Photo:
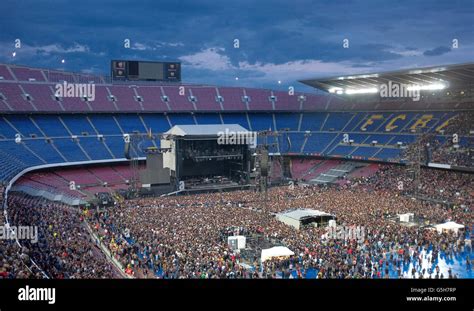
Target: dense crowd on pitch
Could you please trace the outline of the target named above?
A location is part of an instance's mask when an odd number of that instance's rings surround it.
[[[408,277],[439,278],[457,277],[449,271],[438,271],[439,268],[422,269],[420,265],[435,259],[441,250],[451,258],[471,248],[465,244],[464,237],[447,233],[439,234],[435,231],[416,226],[412,227],[404,226],[391,220],[398,214],[410,212],[427,224],[436,224],[451,220],[471,227],[473,222],[471,185],[473,176],[458,174],[442,173],[438,171],[424,171],[425,178],[420,188],[426,196],[430,195],[454,202],[451,206],[414,200],[406,195],[407,188],[399,189],[397,183],[405,178],[402,171],[383,167],[374,177],[355,180],[341,187],[278,187],[269,190],[267,203],[263,203],[263,195],[250,191],[243,191],[133,200],[94,215],[89,221],[117,259],[135,277],[190,278],[274,278],[278,275],[288,276],[291,270],[301,277],[312,268],[316,271],[319,278],[377,278],[388,277],[390,271],[397,271],[399,277],[405,277],[401,270],[404,264],[414,263],[414,268]],[[364,240],[325,239],[326,228],[309,228],[299,231],[275,219],[274,213],[295,208],[309,208],[322,210],[337,215],[337,224],[347,226],[362,226],[366,232]],[[274,260],[260,263],[257,256],[246,263],[257,268],[250,271],[242,266],[243,258],[236,252],[229,248],[221,233],[227,229],[235,227],[245,230],[247,236],[258,236],[279,241],[296,253],[294,257],[283,260]],[[429,247],[434,251],[427,257],[419,255]],[[470,266],[472,261],[468,257],[465,264]],[[440,192],[435,189],[442,187],[446,191]],[[411,186],[407,179],[406,187]]]
[[[398,214],[410,212],[427,224],[435,224],[452,220],[472,228],[473,212],[472,175],[423,169],[419,194],[452,204],[423,203],[408,196],[413,186],[411,177],[402,167],[382,166],[376,175],[351,181],[339,187],[278,187],[269,190],[267,204],[263,200],[264,195],[250,191],[243,191],[132,200],[96,213],[79,211],[66,206],[15,194],[9,200],[9,223],[20,225],[38,225],[41,237],[36,245],[22,240],[22,248],[8,240],[0,240],[0,278],[40,278],[44,276],[29,262],[32,258],[48,276],[55,278],[103,278],[118,277],[117,273],[92,241],[83,221],[87,220],[93,229],[126,271],[136,277],[187,278],[272,278],[282,275],[287,278],[293,270],[300,278],[313,268],[319,278],[387,278],[390,271],[397,271],[400,277],[406,277],[400,270],[404,264],[415,263],[414,269],[407,277],[439,278],[457,277],[449,271],[428,270],[420,268],[442,251],[450,258],[470,249],[462,237],[416,227],[403,226],[390,220]],[[298,231],[274,218],[274,213],[295,208],[309,208],[322,210],[337,215],[337,224],[347,226],[362,226],[366,232],[363,240],[323,238],[327,232],[325,228],[309,228]],[[226,235],[236,231],[248,237],[257,236],[277,241],[296,252],[290,259],[268,261],[262,264],[258,257],[246,258],[245,263],[254,266],[255,270],[246,269],[241,264],[244,260],[239,253],[227,247]],[[419,255],[429,246],[434,250],[428,257]],[[465,265],[470,266],[472,261],[468,258]]]
[[[97,246],[95,246],[90,234],[86,229],[84,220],[85,214],[81,211],[68,206],[40,199],[14,194],[10,194],[8,202],[8,211],[9,221],[12,226],[38,226],[38,241],[20,240],[21,248],[12,240],[0,240],[0,278],[42,278],[47,277],[60,279],[89,278],[113,278],[118,276],[116,268],[114,269]],[[37,266],[32,265],[31,258]]]
[[[435,133],[427,133],[418,138],[416,142],[409,145],[403,153],[402,157],[408,159],[408,161],[417,161],[419,156],[422,164],[428,162],[446,164],[457,166],[470,167],[474,166],[473,156],[474,142],[474,135],[471,134],[471,130],[474,130],[473,126],[474,122],[474,112],[466,112],[458,115],[451,120],[447,126],[442,129],[442,133],[437,133],[445,135],[446,139],[442,141],[439,140]],[[467,140],[466,144],[455,143],[456,139],[463,140]],[[426,150],[429,150],[429,160],[427,157]]]

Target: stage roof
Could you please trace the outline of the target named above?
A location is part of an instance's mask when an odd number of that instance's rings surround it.
[[[245,132],[249,132],[248,130],[237,124],[213,124],[211,125],[174,125],[171,129],[164,133],[165,134],[180,136],[217,136],[219,132],[224,132],[222,133],[230,132],[230,133],[234,132],[238,132],[240,133]]]
[[[287,211],[276,214],[279,216],[287,217],[292,219],[299,220],[309,217],[334,216],[331,214],[317,210],[309,209],[297,209],[295,210]]]
[[[447,88],[454,88],[466,86],[474,84],[474,63],[464,63],[466,64],[447,65],[413,69],[407,69],[396,71],[351,75],[309,79],[298,81],[315,88],[330,92],[331,89],[352,89],[368,89],[377,87],[383,84],[389,84],[389,82],[410,85],[432,85],[447,82]]]

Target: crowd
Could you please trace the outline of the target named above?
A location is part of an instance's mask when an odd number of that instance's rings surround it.
[[[446,127],[442,128],[443,134],[448,135],[457,134],[460,136],[466,136],[470,135],[471,130],[474,130],[473,126],[474,122],[474,111],[467,111],[461,113],[456,116],[450,121]]]
[[[438,266],[439,255],[452,259],[463,257],[465,269],[470,269],[472,248],[464,234],[439,233],[426,226],[451,220],[472,228],[474,217],[473,212],[472,175],[428,169],[421,169],[419,193],[427,200],[412,200],[413,179],[403,167],[382,165],[374,176],[350,180],[341,186],[298,186],[293,185],[270,188],[267,196],[250,190],[192,195],[133,199],[99,210],[78,210],[64,205],[17,194],[10,195],[8,212],[10,224],[33,226],[39,226],[39,242],[23,241],[21,248],[12,241],[0,240],[0,278],[41,278],[41,272],[28,263],[31,258],[51,278],[113,278],[121,276],[95,244],[86,228],[86,222],[128,274],[141,278],[247,278],[308,277],[310,273],[319,278],[459,278],[458,272]],[[344,238],[328,238],[326,227],[314,227],[298,230],[275,219],[275,213],[296,208],[318,209],[336,216],[338,225],[361,227],[364,234],[362,239]],[[250,240],[256,238],[286,246],[294,252],[294,256],[260,262],[258,252],[249,257],[229,247],[226,237],[234,234],[242,234]],[[420,225],[408,226],[396,221],[397,214],[413,213]]]
[[[412,212],[426,225],[440,223],[451,220],[464,224],[470,229],[473,223],[471,183],[470,176],[445,174],[434,171],[424,172],[427,178],[444,178],[433,186],[447,185],[444,192],[430,191],[434,180],[427,180],[423,185],[427,195],[436,194],[447,200],[455,199],[454,204],[450,205],[410,199],[397,187],[399,178],[403,178],[400,171],[382,168],[374,177],[356,180],[341,187],[280,187],[270,189],[266,203],[260,193],[242,191],[132,200],[118,206],[96,214],[89,221],[103,240],[107,242],[114,256],[137,277],[186,278],[268,278],[289,276],[291,271],[301,278],[309,271],[316,271],[319,278],[361,278],[408,277],[402,268],[412,263],[413,269],[409,277],[458,277],[454,273],[436,268],[436,257],[441,251],[452,259],[464,252],[471,252],[470,245],[465,245],[464,237],[448,233],[440,234],[423,226],[404,226],[392,220],[398,214]],[[325,228],[311,228],[299,231],[275,219],[274,213],[295,208],[307,208],[318,209],[336,215],[338,224],[365,227],[365,237],[363,241],[330,239],[324,240]],[[238,228],[249,236],[259,235],[267,239],[277,240],[295,252],[295,256],[284,260],[273,260],[261,263],[256,256],[246,263],[256,269],[249,269],[241,255],[230,249],[222,235],[229,228]],[[466,257],[466,265],[471,265],[470,257]],[[454,198],[450,191],[460,192]],[[397,275],[391,275],[389,271],[397,271]],[[427,262],[434,264],[427,269]]]
[[[371,188],[383,191],[394,191],[406,195],[412,195],[416,194],[434,201],[440,201],[458,206],[471,206],[474,204],[473,181],[473,175],[468,173],[422,168],[419,173],[420,176],[416,177],[416,171],[405,166],[380,165],[380,168],[376,174],[367,178],[361,178],[355,182],[362,183]],[[416,188],[416,179],[420,183]]]
[[[429,162],[436,163],[447,164],[457,166],[470,167],[474,167],[474,135],[470,132],[474,130],[473,126],[474,122],[474,112],[466,112],[458,115],[452,119],[446,127],[442,128],[440,133],[426,133],[420,136],[414,143],[410,144],[401,156],[411,162],[420,160],[424,164]],[[441,134],[445,136],[438,136]]]
[[[86,228],[84,219],[87,215],[78,210],[68,206],[51,202],[46,200],[10,193],[8,201],[8,213],[10,226],[37,227],[38,233],[37,241],[26,239],[20,239],[21,249],[11,240],[3,240],[2,243],[0,260],[5,277],[12,278],[40,278],[47,277],[60,279],[67,278],[114,278],[119,276],[118,272],[107,260],[101,251],[94,243]],[[38,268],[30,263],[31,258]]]

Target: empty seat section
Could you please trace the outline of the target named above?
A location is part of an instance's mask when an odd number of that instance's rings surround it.
[[[380,149],[381,148],[373,147],[359,147],[350,155],[353,156],[369,157],[373,157]]]
[[[348,110],[351,108],[352,104],[350,101],[343,100],[343,99],[338,97],[329,95],[328,111],[329,110]]]
[[[401,153],[401,149],[389,148],[383,148],[382,150],[375,155],[375,157],[386,160],[398,159],[399,158]]]
[[[308,111],[315,110],[324,110],[327,102],[328,100],[328,96],[326,95],[319,95],[307,94],[305,95],[306,99],[303,103],[303,110],[310,110]]]
[[[162,133],[167,131],[171,128],[170,127],[169,123],[166,117],[162,114],[144,114],[143,113],[142,118],[145,123],[147,130],[151,128],[152,132],[155,133]]]
[[[54,99],[52,90],[49,85],[41,84],[25,84],[21,84],[25,92],[31,95],[32,101],[37,108],[41,111],[60,111],[62,110],[58,102]]]
[[[12,66],[10,68],[18,80],[23,81],[29,81],[30,79],[34,79],[37,81],[45,81],[40,69],[32,69],[21,67],[16,67]]]
[[[17,131],[13,128],[6,122],[4,118],[0,117],[0,139],[13,139],[17,133]]]
[[[300,113],[276,113],[274,114],[276,123],[277,130],[288,129],[292,131],[297,131],[298,129],[298,125],[300,117]]]
[[[194,125],[195,123],[193,116],[190,114],[168,114],[168,116],[172,125],[172,126],[177,125]]]
[[[103,142],[101,141],[96,137],[81,137],[79,142],[82,147],[87,153],[91,159],[96,160],[107,159],[114,158],[106,148]]]
[[[356,113],[352,113],[355,114],[347,124],[343,130],[348,132],[353,131],[358,132],[356,131],[361,131],[360,126],[362,126],[364,124],[363,119],[364,121],[366,117],[366,113],[364,112],[360,112]]]
[[[8,70],[8,68],[4,65],[0,65],[0,77],[3,77],[4,80],[14,80],[12,76]]]
[[[170,108],[170,111],[193,111],[194,109],[192,102],[188,100],[190,95],[188,88],[184,85],[184,92],[182,96],[180,93],[180,88],[177,86],[163,86],[164,95],[168,96],[168,104]]]
[[[122,136],[109,136],[104,138],[104,140],[107,145],[116,158],[124,158],[124,151],[125,145],[124,140]]]
[[[324,133],[312,133],[308,138],[308,139],[305,145],[304,150],[305,153],[322,153],[324,149],[326,149],[331,142],[338,135],[332,133],[328,134]]]
[[[323,124],[327,116],[327,113],[303,113],[303,116],[300,130],[303,131],[320,131]]]
[[[93,115],[89,116],[89,118],[98,132],[99,134],[106,135],[113,135],[122,134],[115,120],[112,115]]]
[[[93,167],[88,169],[91,173],[99,179],[104,182],[113,183],[123,183],[125,179],[121,177],[116,171],[109,167]]]
[[[44,133],[49,137],[59,137],[70,136],[66,129],[56,115],[36,115],[32,117],[32,118]]]
[[[390,144],[394,144],[393,135],[385,134],[372,134],[374,135],[370,135],[369,140],[368,138],[367,143],[371,143],[373,141],[377,141],[379,145],[380,144],[384,145],[390,142]]]
[[[361,134],[346,132],[343,133],[348,135],[349,140],[353,140],[355,144],[370,143],[370,141],[368,141],[368,137],[371,135],[365,134]],[[340,142],[341,144],[342,142],[342,138]]]
[[[165,102],[163,102],[162,97],[161,88],[158,86],[141,86],[136,89],[137,93],[143,98],[142,105],[145,111],[168,111],[168,108]]]
[[[116,100],[115,104],[116,104],[120,111],[142,111],[139,102],[134,99],[135,94],[132,88],[128,86],[119,86],[115,85],[113,86],[109,86],[109,91],[110,89],[111,94],[115,96]]]
[[[64,160],[59,154],[51,145],[52,144],[45,141],[47,140],[41,139],[32,139],[30,140],[26,140],[24,141],[25,145],[29,147],[31,150],[37,154],[48,163],[60,163],[64,162]]]
[[[280,136],[279,137],[279,142],[280,152],[283,153],[299,153],[301,152],[301,148],[305,139],[304,133],[287,133]]]
[[[219,89],[219,93],[223,98],[223,104],[224,110],[232,110],[243,111],[247,110],[246,106],[242,99],[244,95],[243,89],[241,88],[230,88],[222,87],[220,88]]]
[[[353,116],[353,114],[351,113],[329,113],[329,115],[324,124],[323,129],[323,130],[328,131],[338,131],[342,130]]]
[[[23,93],[18,84],[14,83],[0,83],[0,92],[5,96],[5,100],[14,111],[35,111],[31,103],[26,100],[22,95]]]
[[[328,152],[329,155],[333,155],[344,156],[348,155],[358,147],[353,146],[341,145],[337,145],[333,150]]]
[[[238,124],[245,128],[249,130],[250,128],[248,122],[246,113],[225,113],[227,114],[222,114],[222,119],[223,117],[224,124]]]
[[[249,109],[252,110],[263,110],[268,111],[272,110],[272,105],[270,101],[271,92],[268,90],[250,89],[246,89],[246,95],[250,97],[249,105]]]
[[[59,151],[67,160],[71,162],[80,161],[87,161],[89,160],[84,153],[79,147],[77,142],[76,142],[71,139],[54,139],[54,144]]]
[[[73,181],[77,184],[75,185],[99,184],[100,182],[94,174],[83,168],[77,169],[71,168],[73,169],[61,169],[54,172],[57,175],[69,182]]]
[[[43,135],[36,125],[35,126],[28,116],[22,115],[7,115],[9,116],[5,116],[14,127],[25,137],[32,137],[32,135],[36,135],[38,137],[42,137]]]
[[[260,113],[250,113],[249,116],[253,131],[260,131],[265,130],[274,129],[273,120],[272,114]]]
[[[300,94],[297,94],[289,95],[288,92],[274,91],[273,93],[276,98],[275,103],[275,109],[278,110],[284,110],[295,111],[299,110],[300,106],[300,103],[298,99],[299,95]]]
[[[63,115],[60,117],[64,123],[71,132],[72,134],[77,135],[81,135],[85,134],[90,135],[96,135],[95,131],[87,119],[88,118],[84,115]]]
[[[144,124],[143,124],[138,115],[129,115],[122,114],[118,115],[115,115],[115,117],[118,122],[125,133],[131,133],[136,132],[141,133],[145,133],[146,131]]]
[[[74,76],[73,74],[65,72],[51,71],[45,71],[45,74],[49,82],[61,82],[66,81],[70,83],[75,83]]]
[[[37,165],[44,164],[44,162],[26,149],[22,143],[18,144],[13,141],[2,141],[0,144],[0,151],[12,156],[16,159],[27,165]]]
[[[109,98],[109,94],[105,86],[102,86],[96,85],[95,90],[95,96],[94,101],[89,101],[89,105],[90,105],[93,111],[100,112],[110,112],[118,110],[116,109],[114,104]]]
[[[220,111],[221,109],[220,104],[216,100],[217,93],[215,87],[201,87],[197,88],[191,88],[191,93],[197,98],[196,105],[197,110],[214,111]]]
[[[195,114],[195,117],[198,124],[222,124],[220,117],[218,113],[209,113],[207,114]]]
[[[88,112],[92,110],[89,107],[87,102],[81,97],[79,93],[78,94],[74,94],[74,97],[64,96],[60,98],[61,102],[61,104],[67,112]]]

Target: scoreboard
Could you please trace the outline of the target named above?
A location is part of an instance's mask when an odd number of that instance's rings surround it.
[[[112,60],[111,65],[111,75],[113,80],[124,80],[147,81],[156,81],[181,82],[181,62],[162,62],[140,61]]]

